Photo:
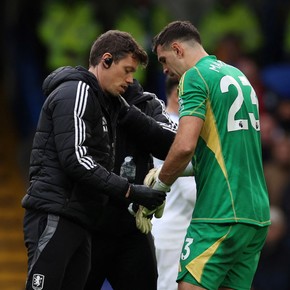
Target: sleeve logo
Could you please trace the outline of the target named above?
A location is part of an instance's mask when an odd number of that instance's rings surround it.
[[[35,290],[42,290],[44,285],[44,280],[45,276],[41,274],[34,274],[32,280],[32,288]]]

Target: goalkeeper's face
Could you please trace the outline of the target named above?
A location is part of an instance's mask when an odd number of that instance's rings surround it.
[[[163,69],[164,74],[168,75],[170,77],[177,77],[179,80],[185,71],[182,68],[182,58],[179,51],[178,47],[176,47],[175,43],[171,43],[170,47],[166,47],[159,45],[157,48],[157,54],[158,60],[161,64]]]

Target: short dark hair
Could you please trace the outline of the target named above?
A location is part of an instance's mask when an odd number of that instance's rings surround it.
[[[153,38],[152,46],[152,50],[155,54],[158,46],[160,46],[158,45],[165,46],[170,45],[173,41],[178,40],[188,41],[189,40],[194,40],[200,44],[201,44],[201,38],[198,30],[197,29],[191,22],[187,21],[174,21],[165,26],[163,30]]]
[[[89,66],[96,66],[101,60],[103,54],[107,52],[111,54],[115,62],[121,59],[126,57],[128,54],[132,54],[133,58],[135,58],[142,66],[146,67],[148,63],[148,56],[146,52],[136,41],[129,33],[117,30],[109,30],[98,37],[93,44],[91,48],[89,60]]]

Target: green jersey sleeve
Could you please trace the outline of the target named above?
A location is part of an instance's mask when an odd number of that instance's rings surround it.
[[[198,70],[194,67],[183,75],[180,81],[179,90],[179,94],[180,98],[179,101],[180,107],[179,112],[180,118],[184,116],[194,116],[199,117],[205,120],[206,110],[206,101],[208,97],[208,91],[205,85],[203,85],[203,80]]]

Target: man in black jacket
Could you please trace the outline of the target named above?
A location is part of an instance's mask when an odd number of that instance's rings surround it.
[[[115,290],[157,290],[157,269],[153,239],[151,233],[147,234],[143,234],[136,226],[135,218],[128,210],[129,202],[125,200],[119,201],[111,199],[104,213],[103,220],[99,228],[93,232],[92,241],[92,266],[85,289],[86,290],[95,290],[100,289],[106,277]],[[120,117],[117,131],[116,146],[116,156],[114,172],[120,175],[120,167],[126,156],[132,156],[136,167],[135,184],[143,184],[144,179],[149,170],[153,167],[153,161],[152,154],[156,157],[164,160],[171,145],[174,139],[177,125],[171,121],[165,110],[163,102],[157,98],[153,93],[143,92],[142,88],[135,79],[134,84],[130,85],[123,96],[131,107],[127,113]],[[138,115],[134,109],[135,106],[141,110],[145,114]],[[149,116],[150,124],[142,119],[144,115]],[[159,140],[163,140],[161,144]]]
[[[30,162],[30,186],[22,201],[22,205],[26,210],[24,220],[24,236],[28,254],[28,273],[26,289],[73,290],[83,289],[89,271],[91,258],[91,239],[90,230],[97,227],[102,220],[103,211],[109,199],[124,200],[154,208],[162,203],[166,194],[140,185],[129,184],[127,180],[111,172],[114,165],[115,133],[118,114],[121,108],[120,95],[125,92],[129,84],[133,82],[133,74],[139,65],[147,65],[147,54],[128,33],[117,31],[108,31],[99,37],[92,46],[89,62],[89,69],[65,67],[58,69],[46,78],[43,85],[43,90],[47,98],[42,108],[33,143]],[[129,112],[126,108],[124,115],[130,114],[135,108],[131,108]]]

